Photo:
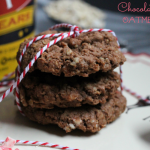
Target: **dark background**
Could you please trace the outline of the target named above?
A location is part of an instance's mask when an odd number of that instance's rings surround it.
[[[131,8],[144,8],[144,3],[147,2],[147,8],[150,8],[150,0],[149,2],[144,0],[83,0],[97,7],[102,8],[108,10],[119,12],[118,9],[118,4],[122,2],[126,2],[126,3],[130,2],[131,4]],[[136,14],[141,15],[147,15],[149,14],[150,16],[150,12],[125,12],[128,14],[132,14],[136,15],[134,14],[138,15]],[[121,11],[120,13],[122,13]]]

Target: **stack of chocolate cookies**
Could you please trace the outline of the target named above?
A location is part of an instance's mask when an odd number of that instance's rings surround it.
[[[120,116],[121,113],[125,110],[126,104],[126,98],[117,90],[120,85],[120,75],[112,70],[125,62],[125,57],[120,51],[115,37],[110,32],[90,32],[88,33],[82,33],[76,38],[69,37],[61,41],[47,49],[35,63],[22,81],[19,86],[20,101],[23,112],[28,118],[41,124],[56,124],[67,132],[69,132],[75,129],[92,132],[96,132],[105,127],[109,123],[113,121]],[[38,51],[55,38],[47,38],[35,42],[29,47],[27,49],[22,59],[21,66],[22,72]],[[17,61],[24,47],[32,38],[30,38],[22,43],[17,54]],[[38,35],[57,33],[57,31],[46,31]]]

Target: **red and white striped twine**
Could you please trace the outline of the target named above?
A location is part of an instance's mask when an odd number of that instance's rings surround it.
[[[19,84],[25,76],[26,74],[33,65],[35,61],[39,58],[44,51],[52,45],[53,45],[59,41],[62,40],[67,37],[71,36],[75,37],[79,35],[80,33],[87,32],[93,32],[97,31],[101,32],[102,31],[106,31],[111,33],[116,37],[115,33],[111,30],[107,29],[95,29],[79,30],[78,26],[67,24],[63,23],[65,24],[58,24],[50,28],[50,30],[62,27],[70,28],[70,32],[63,33],[49,34],[36,37],[28,43],[27,44],[24,48],[20,56],[17,69],[17,73],[16,77],[17,81],[0,97],[0,103],[15,87],[16,89],[16,93],[15,91],[16,99],[16,103],[19,110],[23,115],[23,113],[20,105],[19,98],[19,87],[18,89]],[[57,38],[51,41],[40,50],[30,62],[27,66],[21,74],[21,72],[20,67],[22,58],[27,48],[34,42],[41,39],[48,38],[50,37],[57,37]],[[121,65],[120,67],[121,74],[122,74]],[[121,90],[122,88],[122,83],[121,85]],[[117,39],[118,44],[119,46],[119,43]],[[121,76],[122,78],[122,75]],[[122,79],[121,80],[122,82]]]
[[[35,61],[39,58],[44,51],[52,45],[53,45],[59,41],[70,36],[74,37],[79,36],[80,33],[87,32],[92,32],[97,31],[101,32],[102,31],[106,31],[112,33],[116,38],[118,44],[120,49],[120,46],[117,38],[115,34],[112,30],[106,29],[96,29],[78,30],[80,29],[76,26],[75,26],[68,24],[62,23],[64,24],[58,24],[50,28],[50,30],[62,27],[70,28],[70,32],[62,33],[51,34],[43,35],[36,37],[28,43],[27,44],[24,48],[19,58],[19,59],[16,76],[16,81],[0,98],[0,103],[15,87],[16,89],[15,95],[16,97],[16,103],[19,110],[22,114],[23,115],[24,115],[21,108],[19,100],[19,87],[18,89],[19,84],[25,76],[29,70],[33,65]],[[30,62],[27,66],[21,74],[21,64],[22,58],[27,48],[34,42],[41,39],[48,38],[51,37],[58,37],[52,41],[51,41],[40,50]],[[32,141],[28,141],[16,140],[16,144],[22,145],[26,144],[25,145],[41,146],[45,146],[53,148],[57,148],[65,150],[80,150],[78,149],[71,148],[66,146],[66,147],[56,144],[54,144],[46,142]],[[120,65],[120,69],[121,87],[121,92],[123,89],[125,90],[131,94],[139,99],[139,98],[142,99],[148,103],[150,103],[150,100],[145,99],[141,96],[137,94],[129,89],[122,85],[122,69]],[[4,79],[7,79],[15,73],[12,73],[4,77]],[[0,86],[1,86],[9,83],[4,82],[0,84]],[[0,143],[3,143],[4,141],[5,140],[0,140]]]
[[[137,98],[138,99],[142,100],[149,104],[150,104],[150,100],[145,98],[144,97],[140,95],[128,88],[123,85],[123,90],[124,90],[129,93],[133,96]]]
[[[0,82],[0,94],[2,94],[6,91],[5,90],[6,87],[10,86],[14,83],[14,79],[9,80],[15,73],[16,72],[12,72],[12,73],[5,75]],[[5,88],[4,88],[4,87],[5,87]]]
[[[59,144],[54,144],[46,142],[32,141],[17,140],[16,141],[16,145],[25,145],[38,146],[42,146],[54,148],[65,150],[80,150],[82,149],[77,149],[71,148],[67,146],[57,145]],[[4,141],[5,140],[0,140],[0,144],[2,144]]]
[[[52,45],[53,45],[61,40],[70,36],[74,37],[79,36],[80,33],[87,32],[93,32],[97,31],[99,32],[106,31],[112,33],[116,38],[118,44],[120,49],[120,46],[117,38],[115,34],[112,30],[106,29],[93,29],[79,30],[79,28],[78,27],[74,25],[68,24],[62,23],[64,24],[58,24],[50,28],[50,30],[62,27],[70,28],[70,32],[62,33],[51,34],[43,35],[36,37],[28,43],[27,44],[24,48],[20,56],[18,64],[17,71],[16,79],[17,81],[4,93],[0,98],[0,103],[15,87],[16,89],[15,95],[16,97],[16,103],[19,110],[23,115],[23,113],[20,105],[19,98],[19,84],[25,76],[26,74],[33,65],[36,60],[41,56],[44,51]],[[20,67],[22,59],[23,56],[27,48],[34,42],[41,39],[48,38],[50,37],[57,37],[57,38],[51,41],[40,50],[30,62],[27,66],[21,74],[21,72]],[[120,65],[119,69],[120,68],[121,87],[121,91],[123,90],[122,81],[123,83],[122,76],[122,68]],[[125,86],[124,88],[126,89]],[[130,89],[129,91],[131,91]],[[144,98],[143,100],[145,100]]]
[[[3,78],[2,80],[6,80],[13,76],[15,73],[16,72],[11,72],[13,73],[6,74]]]
[[[14,80],[9,80],[11,81],[1,81],[0,84],[0,88],[4,86],[9,86],[13,84],[14,82]]]
[[[5,75],[2,79],[2,81],[0,81],[0,88],[2,88],[4,86],[10,86],[13,82],[14,84],[14,80],[13,80],[8,81],[8,79],[12,77],[15,73],[16,72],[12,72],[12,73]]]

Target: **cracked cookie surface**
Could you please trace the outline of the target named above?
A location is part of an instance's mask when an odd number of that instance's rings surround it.
[[[96,32],[82,33],[77,37],[74,38],[70,37],[67,38],[62,40],[48,48],[40,57],[36,62],[33,67],[30,68],[30,72],[31,72],[36,69],[38,69],[42,71],[42,72],[46,72],[51,73],[56,76],[60,76],[62,73],[66,77],[71,77],[76,75],[86,77],[90,76],[88,75],[99,71],[106,72],[112,70],[120,65],[122,65],[125,61],[126,60],[124,56],[119,50],[119,48],[115,37],[109,32],[105,32],[101,31],[102,32]],[[55,38],[49,38],[45,39],[39,40],[35,42],[29,47],[27,49],[24,55],[23,56],[21,64],[21,70],[23,71],[28,64],[38,51],[52,40]],[[20,46],[19,50],[17,54],[17,59],[18,61],[21,54],[25,45],[33,38],[24,41]],[[46,31],[39,34],[40,35],[53,33],[57,33],[57,31]]]
[[[73,77],[55,76],[49,73],[44,73],[39,71],[35,71],[27,74],[19,87],[20,93],[20,101],[22,102],[23,106],[30,106],[34,108],[40,108],[51,109],[55,106],[64,108],[71,107],[79,107],[85,104],[94,105],[96,105],[100,103],[106,103],[107,98],[115,94],[116,91],[120,84],[120,77],[118,73],[114,72],[115,71],[105,73],[99,72],[90,75],[88,78],[76,76]]]
[[[76,108],[55,108],[51,110],[46,109],[42,109],[32,108],[30,106],[24,107],[22,107],[23,111],[25,114],[29,119],[37,122],[44,125],[49,124],[56,124],[61,128],[63,128],[66,132],[70,132],[75,129],[79,129],[85,132],[96,132],[100,130],[106,126],[108,124],[112,122],[119,117],[121,113],[123,113],[126,107],[126,100],[124,96],[119,92],[118,91],[115,95],[108,99],[108,101],[104,104],[100,105],[92,106],[87,105],[82,107]]]

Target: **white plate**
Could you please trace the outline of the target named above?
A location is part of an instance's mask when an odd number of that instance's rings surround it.
[[[55,125],[50,125],[44,126],[36,123],[29,120],[25,117],[21,116],[18,111],[16,106],[14,104],[14,98],[11,93],[0,105],[0,140],[4,140],[8,136],[9,136],[15,139],[22,140],[30,140],[35,141],[48,142],[65,146],[67,146],[84,150],[150,150],[150,118],[142,120],[150,115],[150,107],[148,106],[132,109],[128,113],[124,112],[116,121],[110,124],[99,132],[95,134],[83,133],[82,131],[76,130],[68,134],[64,131]],[[123,65],[123,75],[124,85],[141,95],[145,97],[150,95],[150,57],[145,55],[141,55],[133,56],[129,54],[125,54],[128,61]],[[138,100],[129,94],[125,92],[123,93],[127,99],[127,105],[137,104]],[[21,150],[42,150],[44,147],[26,146],[21,146],[15,145]],[[48,149],[54,149],[53,147]],[[46,147],[43,149],[47,149]]]

